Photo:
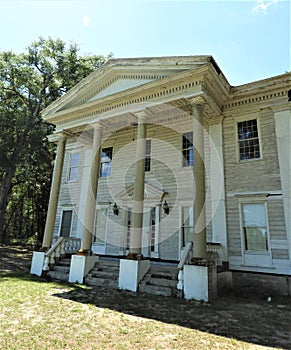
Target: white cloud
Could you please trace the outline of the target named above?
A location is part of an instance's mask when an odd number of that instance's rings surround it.
[[[87,16],[86,15],[82,17],[84,18],[82,19],[83,23],[84,26],[87,27],[91,24],[91,19]]]
[[[266,16],[268,8],[273,5],[276,5],[278,2],[278,0],[272,0],[268,1],[262,0],[258,0],[257,3],[257,5],[252,9],[252,13],[256,13],[263,12]]]

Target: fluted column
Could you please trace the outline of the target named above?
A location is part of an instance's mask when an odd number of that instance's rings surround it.
[[[138,121],[137,142],[135,162],[135,172],[134,193],[133,197],[134,201],[132,213],[132,223],[130,235],[130,253],[133,254],[141,255],[142,236],[143,220],[144,193],[145,177],[145,164],[146,142],[146,119],[144,113],[138,114]]]
[[[47,248],[51,246],[56,217],[57,208],[60,188],[63,166],[65,152],[66,142],[66,136],[63,134],[59,134],[59,136],[57,151],[55,161],[53,174],[51,188],[49,203],[46,220],[44,235],[42,246],[43,248]]]
[[[204,138],[203,115],[203,102],[199,100],[191,101],[192,105],[193,127],[194,162],[193,169],[195,195],[194,208],[194,226],[193,249],[193,257],[206,257],[206,219],[205,196],[205,177],[204,154]]]
[[[87,199],[85,211],[84,224],[80,251],[87,251],[91,250],[92,239],[94,232],[94,225],[96,206],[96,202],[98,187],[98,181],[100,170],[101,156],[101,152],[102,130],[101,126],[98,122],[97,124],[93,125],[94,131],[93,141],[91,153],[91,168],[90,175],[87,192]]]

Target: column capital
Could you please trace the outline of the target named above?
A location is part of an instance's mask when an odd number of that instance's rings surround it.
[[[224,119],[224,116],[223,115],[219,115],[219,116],[212,117],[207,119],[206,121],[208,125],[222,124]]]
[[[137,120],[138,124],[143,123],[147,123],[147,120],[150,115],[145,109],[137,112],[131,113],[136,119],[137,117]]]
[[[49,143],[50,142],[52,142],[56,143],[60,141],[66,141],[69,135],[70,134],[64,131],[61,132],[55,133],[48,136]]]
[[[194,97],[190,97],[188,100],[193,108],[194,107],[202,108],[206,105],[206,101],[204,97],[202,96],[192,96]]]

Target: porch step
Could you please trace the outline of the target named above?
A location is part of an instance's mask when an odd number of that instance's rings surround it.
[[[139,291],[145,293],[157,295],[166,296],[182,297],[182,291],[177,289],[178,277],[178,272],[176,267],[169,265],[164,265],[151,265],[149,270],[144,277],[139,286]]]
[[[118,289],[119,269],[119,260],[114,260],[106,259],[106,260],[101,258],[95,265],[86,277],[84,282],[88,285],[102,287],[110,289]]]
[[[60,259],[56,264],[52,266],[51,270],[49,270],[47,274],[51,279],[61,281],[68,281],[69,277],[70,268],[71,258],[63,258],[65,259]]]
[[[63,281],[68,282],[70,269],[71,259],[71,255],[67,256],[63,258],[62,258],[58,261],[52,266],[51,270],[48,271],[47,274],[51,279],[59,281]]]

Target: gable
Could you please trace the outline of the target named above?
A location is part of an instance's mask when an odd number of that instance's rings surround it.
[[[65,110],[87,105],[91,105],[100,100],[100,102],[110,96],[132,90],[136,88],[162,80],[183,72],[195,69],[210,62],[211,56],[189,56],[181,57],[178,56],[174,57],[145,58],[133,59],[115,59],[111,60],[85,78],[67,93],[41,112],[43,117],[48,119],[54,114],[59,112],[63,113]]]
[[[145,183],[144,192],[144,200],[145,204],[149,204],[154,203],[155,205],[161,202],[163,197],[166,193],[163,191],[147,183]],[[134,189],[134,185],[131,185],[126,187],[126,189],[119,193],[116,197],[120,202],[124,203],[128,203],[133,202]]]

